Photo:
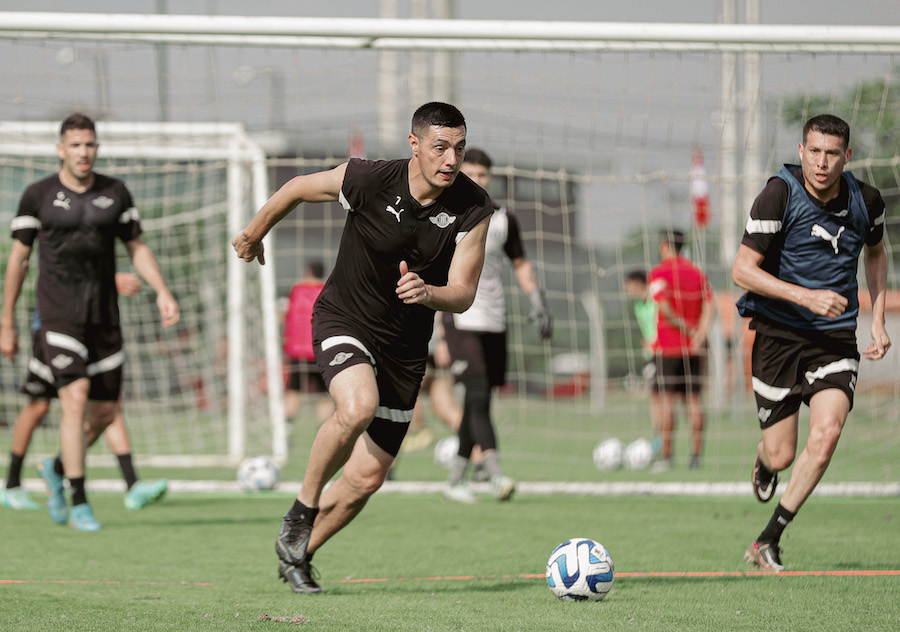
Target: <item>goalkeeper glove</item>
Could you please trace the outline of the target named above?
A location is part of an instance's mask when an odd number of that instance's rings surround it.
[[[552,316],[543,289],[535,289],[528,295],[531,305],[531,310],[528,317],[529,322],[537,321],[542,339],[549,339],[552,335],[553,331]]]

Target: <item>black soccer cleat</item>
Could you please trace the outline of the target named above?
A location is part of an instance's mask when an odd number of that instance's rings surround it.
[[[751,481],[752,480],[754,494],[759,501],[765,503],[770,501],[774,496],[778,481],[778,474],[769,470],[761,463],[758,455],[752,471]]]
[[[746,562],[758,567],[760,571],[772,573],[778,573],[784,570],[784,566],[781,561],[780,557],[781,549],[776,545],[764,542],[754,541],[748,548],[743,556]]]
[[[313,576],[315,572],[309,561],[306,561],[298,565],[290,565],[283,562],[279,562],[279,576],[284,582],[289,584],[295,593],[316,594],[321,594],[325,591],[318,584]]]
[[[286,516],[283,519],[281,529],[276,539],[276,551],[280,559],[289,566],[300,566],[307,558],[307,548],[313,526],[311,522]]]

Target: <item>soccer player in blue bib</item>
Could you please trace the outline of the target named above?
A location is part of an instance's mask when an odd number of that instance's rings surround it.
[[[465,152],[467,126],[462,114],[452,105],[434,102],[423,105],[414,114],[408,139],[412,158],[380,161],[353,159],[329,171],[295,177],[280,188],[231,242],[239,258],[264,263],[263,236],[301,202],[339,202],[348,214],[333,270],[316,302],[313,314],[313,339],[317,365],[335,404],[335,411],[321,426],[312,445],[300,494],[285,516],[275,546],[280,559],[279,574],[296,592],[322,593],[309,566],[313,553],[360,512],[371,495],[381,486],[408,428],[426,364],[435,311],[463,312],[472,304],[484,259],[485,239],[493,205],[488,195],[468,178],[458,176]],[[326,484],[340,469],[341,475],[323,492]]]
[[[818,484],[831,459],[852,405],[860,358],[855,334],[858,311],[857,263],[861,252],[872,309],[871,342],[862,355],[874,361],[883,357],[891,344],[885,328],[887,256],[883,241],[885,206],[879,191],[843,170],[851,156],[848,124],[836,116],[823,114],[806,121],[799,146],[800,165],[786,165],[772,177],[755,201],[731,272],[735,283],[748,291],[737,302],[740,315],[752,317],[751,326],[757,332],[752,352],[752,380],[762,435],[752,475],[754,492],[762,503],[772,499],[778,480],[777,473],[794,464],[790,481],[767,526],[748,548],[744,560],[768,572],[783,571],[779,543],[783,531]],[[799,407],[802,401],[810,407],[810,429],[807,444],[797,456]]]

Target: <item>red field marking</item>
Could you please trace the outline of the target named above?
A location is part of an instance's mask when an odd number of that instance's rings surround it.
[[[376,583],[422,581],[457,581],[480,580],[513,579],[542,579],[546,576],[542,574],[501,575],[472,575],[450,576],[410,577],[386,578],[349,578],[337,581],[334,583]],[[728,577],[762,577],[773,576],[777,574],[757,571],[715,571],[679,572],[617,572],[615,578],[655,578]],[[776,575],[780,576],[796,577],[805,576],[900,576],[900,570],[849,570],[845,571],[784,571]]]
[[[75,585],[134,585],[179,586],[213,586],[214,584],[210,582],[166,582],[132,581],[98,580],[32,580],[10,579],[0,579],[0,585],[7,584],[52,584]]]

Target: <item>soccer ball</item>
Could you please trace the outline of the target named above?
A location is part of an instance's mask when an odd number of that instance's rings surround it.
[[[645,469],[650,465],[653,459],[653,450],[651,442],[643,437],[628,444],[625,449],[623,455],[623,462],[626,468],[633,470]]]
[[[621,440],[614,438],[608,438],[597,443],[593,450],[593,463],[598,470],[607,471],[618,469],[622,464],[624,446]]]
[[[459,440],[457,435],[453,435],[440,439],[434,447],[434,462],[441,467],[449,470],[454,457],[457,455],[459,447]]]
[[[271,458],[264,456],[258,456],[245,459],[239,466],[237,474],[238,481],[241,488],[248,491],[270,490],[274,489],[279,480],[280,473],[278,468]]]
[[[575,601],[600,601],[609,593],[614,580],[614,563],[604,546],[593,540],[586,538],[574,538],[564,542],[555,548],[548,560],[546,568],[546,579],[551,592],[561,599]]]

